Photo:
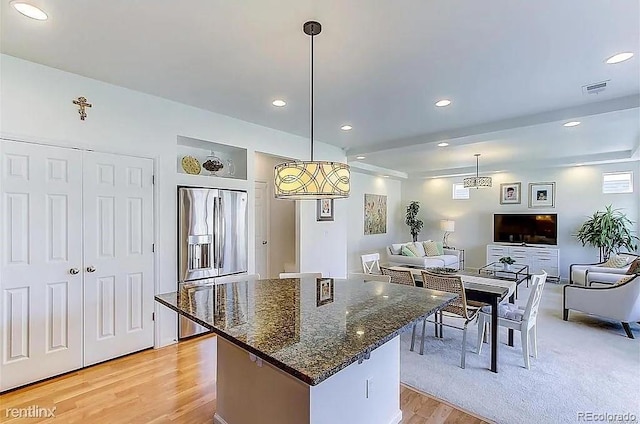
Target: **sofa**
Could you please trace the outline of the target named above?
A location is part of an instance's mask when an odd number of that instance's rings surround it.
[[[437,255],[427,256],[424,247],[424,242],[429,242],[432,240],[425,240],[427,241],[409,242],[394,244],[386,247],[387,258],[390,266],[409,265],[419,266],[425,268],[446,267],[456,269],[460,269],[460,251],[448,248],[442,248],[443,254]],[[406,256],[401,254],[402,245],[413,244],[420,254],[415,257]]]

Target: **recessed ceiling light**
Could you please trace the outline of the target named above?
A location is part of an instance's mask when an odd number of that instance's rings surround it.
[[[438,101],[435,103],[435,106],[439,107],[443,107],[448,106],[451,104],[451,101],[447,99],[443,99]]]
[[[580,163],[576,164],[575,163],[575,167],[581,167],[585,165],[581,163]]]
[[[564,124],[562,125],[565,127],[574,127],[579,125],[582,123],[579,121],[571,121]]]
[[[365,159],[367,157],[363,156],[356,156],[356,159],[361,160]]]
[[[43,21],[48,19],[48,15],[44,11],[37,7],[25,2],[19,1],[14,1],[10,3],[18,12],[30,18],[37,20]]]
[[[440,147],[445,147],[449,145],[449,143],[445,142],[440,142],[442,143],[438,143],[437,146]]]
[[[350,125],[343,125],[341,128],[341,130],[346,131],[348,131],[352,129],[353,127]]]
[[[631,52],[622,52],[624,53],[619,53],[612,56],[607,59],[606,62],[608,64],[616,64],[627,60],[631,58],[634,54]]]
[[[382,175],[383,178],[389,178],[389,176],[387,175]]]
[[[284,107],[286,104],[285,100],[277,99],[272,102],[273,107],[274,106],[279,107]]]

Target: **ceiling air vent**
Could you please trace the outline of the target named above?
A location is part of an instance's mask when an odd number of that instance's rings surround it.
[[[584,94],[597,94],[605,90],[609,84],[610,80],[606,80],[599,82],[590,84],[582,86],[583,95]]]

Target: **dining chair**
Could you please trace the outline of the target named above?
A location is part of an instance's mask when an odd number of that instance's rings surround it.
[[[369,281],[378,281],[382,282],[391,283],[391,276],[387,275],[382,275],[362,273],[350,273],[349,276],[350,279],[361,279],[366,282]]]
[[[381,274],[380,263],[379,265],[380,257],[380,253],[374,253],[370,254],[361,255],[361,259],[362,263],[363,271],[366,274]]]
[[[410,270],[395,270],[384,267],[380,267],[381,271],[383,275],[391,276],[390,277],[392,283],[407,285],[415,287],[415,281],[412,274]]]
[[[302,273],[280,273],[279,276],[280,279],[291,278],[323,278],[322,273],[306,272]]]
[[[530,370],[530,350],[533,349],[533,357],[537,358],[537,318],[539,306],[545,282],[547,277],[547,273],[543,271],[543,273],[532,276],[531,292],[525,307],[519,307],[513,304],[507,303],[503,303],[499,304],[498,315],[498,326],[520,331],[521,333],[521,341],[525,368]],[[479,314],[478,325],[478,332],[477,353],[481,353],[484,336],[487,324],[491,322],[491,306],[484,306]],[[497,329],[491,329],[491,331],[497,331]]]
[[[458,298],[434,315],[436,321],[429,321],[434,323],[436,330],[436,337],[438,337],[438,326],[440,329],[440,337],[443,338],[442,330],[443,326],[459,329],[463,331],[461,359],[461,368],[465,369],[466,345],[466,341],[468,324],[472,322],[477,318],[480,308],[483,304],[471,301],[467,301],[463,283],[460,276],[435,274],[426,271],[422,271],[423,287],[429,289],[442,291],[458,295]],[[449,317],[464,320],[463,327],[443,323],[444,312]],[[423,323],[420,351],[421,356],[424,352],[424,342],[427,318]],[[415,332],[416,326],[414,325],[410,351],[414,350]]]

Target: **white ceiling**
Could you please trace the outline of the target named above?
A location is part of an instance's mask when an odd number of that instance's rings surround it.
[[[356,154],[365,154],[369,164],[403,170],[415,175],[474,165],[473,153],[482,153],[481,165],[497,167],[520,157],[541,160],[574,156],[614,155],[631,157],[637,151],[640,138],[639,98],[640,88],[640,1],[563,0],[466,2],[407,0],[400,2],[377,0],[278,0],[268,1],[170,0],[136,1],[126,0],[30,1],[47,12],[51,19],[42,23],[23,17],[9,6],[9,0],[1,0],[1,49],[3,53],[307,137],[309,129],[309,37],[302,33],[302,23],[312,18],[321,22],[324,30],[315,40],[316,78],[315,113],[316,139],[345,148],[351,160]],[[599,95],[583,95],[582,85],[610,79],[609,88]],[[636,53],[631,60],[615,65],[604,64],[606,58],[622,50]],[[584,124],[571,130],[561,126],[563,120],[579,118]],[[454,102],[447,108],[434,108],[433,103],[444,97]],[[288,104],[284,109],[270,106],[274,98],[284,98]],[[452,143],[447,150],[435,147],[435,141],[447,139]],[[355,127],[346,133],[338,128],[346,122]]]

